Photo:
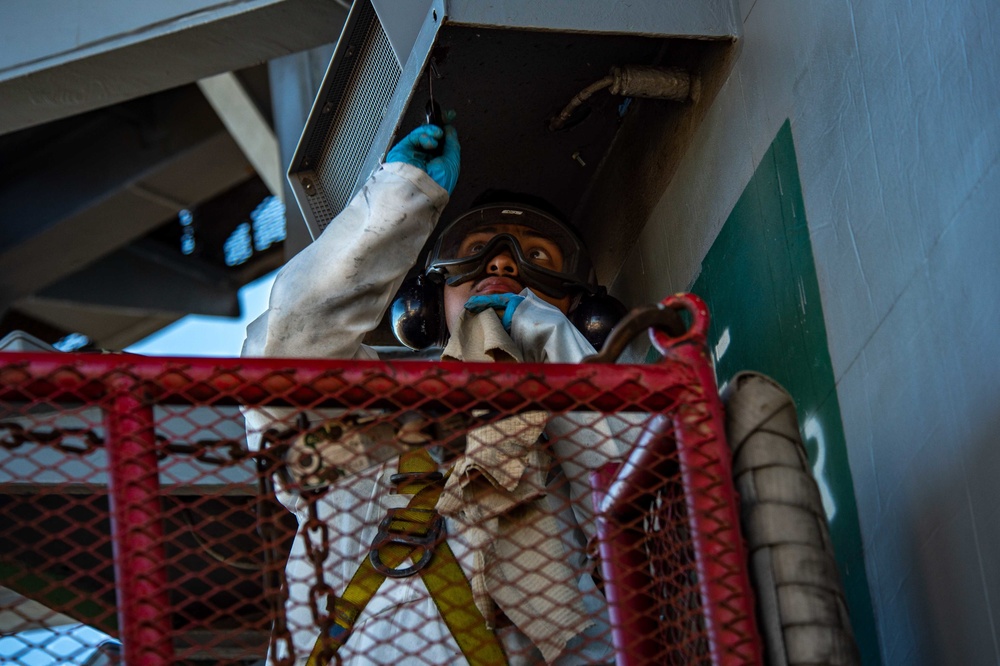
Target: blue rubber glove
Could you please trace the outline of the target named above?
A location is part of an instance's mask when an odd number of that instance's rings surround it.
[[[499,293],[471,297],[465,304],[465,309],[475,314],[479,313],[486,309],[503,310],[501,322],[505,330],[510,333],[514,313],[516,309],[525,299],[524,297],[513,293]]]
[[[449,123],[443,129],[435,125],[425,125],[418,127],[396,144],[387,154],[385,163],[403,162],[424,170],[435,182],[448,191],[449,195],[454,191],[460,171],[460,146],[455,128]],[[455,117],[453,110],[445,113],[445,122],[450,123]],[[440,155],[433,154],[442,142],[443,148]]]

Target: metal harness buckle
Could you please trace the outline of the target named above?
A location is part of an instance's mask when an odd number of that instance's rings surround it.
[[[431,471],[427,472],[413,472],[395,473],[390,476],[390,483],[398,487],[411,483],[421,482],[424,483],[431,483],[439,481],[443,478],[443,474],[438,471]]]
[[[380,524],[369,554],[370,562],[375,570],[389,578],[401,578],[410,576],[420,571],[428,565],[433,555],[433,548],[438,542],[444,527],[444,518],[433,509],[398,508],[388,510],[387,514]],[[424,549],[420,559],[408,567],[390,567],[382,562],[380,549],[391,544],[399,544],[412,547],[413,550]],[[398,520],[416,525],[416,527],[426,529],[425,534],[421,535],[393,528],[393,520]],[[421,512],[433,514],[428,522],[421,522],[395,517],[402,512]]]

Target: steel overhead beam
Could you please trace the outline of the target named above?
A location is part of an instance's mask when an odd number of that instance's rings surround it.
[[[158,232],[98,260],[29,297],[17,300],[14,310],[38,324],[54,327],[64,332],[46,339],[53,341],[70,331],[84,334],[99,348],[120,349],[187,314],[196,314],[231,317],[240,313],[237,293],[240,286],[280,266],[284,260],[279,248],[254,254],[250,261],[235,267],[223,267],[220,244],[245,213],[266,195],[267,189],[259,179],[251,178],[193,209],[195,221],[209,221],[209,226],[199,226],[198,252],[186,256]]]
[[[177,214],[179,208],[166,205],[165,197],[142,183],[125,186],[111,196],[59,221],[44,233],[36,235],[0,254],[0,305],[8,305],[19,298],[36,292],[122,246],[151,231]],[[190,202],[206,198],[239,182],[249,176],[249,169],[238,170],[243,157],[226,132],[216,134],[175,159],[161,165],[161,171],[150,176],[170,176],[169,171],[191,171],[223,153],[238,168],[205,173],[203,194]]]
[[[112,350],[120,350],[156,332],[180,319],[180,315],[120,310],[101,306],[84,306],[80,304],[32,297],[28,297],[18,302],[15,312],[21,320],[36,325],[50,326],[61,331],[82,333],[88,337],[97,348]],[[18,328],[28,328],[22,325]]]
[[[159,242],[143,239],[109,255],[37,293],[29,302],[36,312],[44,304],[85,309],[98,309],[134,315],[172,319],[191,314],[231,317],[240,316],[238,290],[243,284],[281,266],[283,262],[282,253],[276,250],[255,255],[253,261],[239,267],[221,268],[198,258],[181,255]],[[74,330],[88,334],[77,325]]]
[[[89,3],[68,3],[63,0],[13,0],[0,4],[0,100],[0,135],[188,83],[220,73],[245,68],[277,57],[336,41],[347,15],[342,4],[328,0],[178,0],[168,3],[136,3],[129,0],[105,0],[98,11]]]
[[[240,285],[222,269],[202,264],[181,255],[172,256],[151,243],[141,241],[109,255],[37,293],[35,298],[167,316],[182,316],[188,314],[198,314],[235,317],[240,313],[237,292]]]
[[[272,194],[280,199],[284,200],[284,179],[277,138],[274,132],[240,82],[231,71],[198,81],[198,86],[244,154],[253,166]]]
[[[0,252],[7,252],[14,243],[25,241],[56,225],[62,220],[107,198],[133,182],[154,197],[161,191],[157,201],[169,208],[190,203],[186,194],[144,185],[145,177],[157,171],[163,162],[176,158],[216,135],[225,135],[223,127],[196,87],[189,86],[60,122],[56,132],[35,140],[36,129],[25,132],[29,140],[19,141],[21,134],[0,138],[0,207],[5,216],[0,232]],[[13,141],[15,148],[7,151],[7,141]]]
[[[71,274],[99,258],[139,238],[177,214],[181,208],[192,206],[251,177],[254,171],[194,86],[156,100],[152,107],[130,102],[127,111],[139,117],[122,117],[122,109],[48,147],[40,147],[0,182],[0,209],[6,213],[0,225],[0,307],[5,307]],[[160,123],[144,124],[141,111],[159,117]]]

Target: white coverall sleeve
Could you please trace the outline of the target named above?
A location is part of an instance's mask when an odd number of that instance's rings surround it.
[[[528,288],[519,293],[526,299],[514,310],[510,335],[520,348],[525,362],[534,362],[579,363],[584,357],[596,354],[595,349],[558,308],[540,298]]]
[[[364,336],[376,327],[408,271],[413,265],[449,199],[448,193],[420,169],[403,163],[390,163],[382,166],[366,183],[345,209],[331,221],[320,237],[286,264],[274,281],[267,311],[248,326],[242,356],[338,358],[374,358],[374,353],[361,347]]]
[[[405,276],[416,261],[450,196],[421,169],[402,163],[383,164],[347,206],[312,244],[289,261],[274,280],[267,311],[248,326],[241,356],[250,357],[342,358],[377,359],[375,351],[361,344],[365,335],[376,327]],[[244,409],[249,449],[260,449],[261,433],[273,424],[288,428],[296,410],[273,408]],[[312,418],[327,418],[331,415],[308,414]]]

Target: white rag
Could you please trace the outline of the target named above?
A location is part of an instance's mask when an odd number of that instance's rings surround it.
[[[565,650],[567,642],[594,623],[585,612],[573,568],[567,565],[567,555],[560,538],[558,521],[539,503],[546,493],[546,480],[552,459],[536,445],[550,418],[546,411],[528,411],[469,430],[465,453],[457,460],[436,507],[439,512],[462,524],[476,557],[471,583],[477,606],[492,627],[495,614],[493,603],[530,639],[550,664]],[[473,361],[521,361],[522,356],[492,309],[475,315],[464,312],[459,334],[453,335],[441,358],[448,360]]]

